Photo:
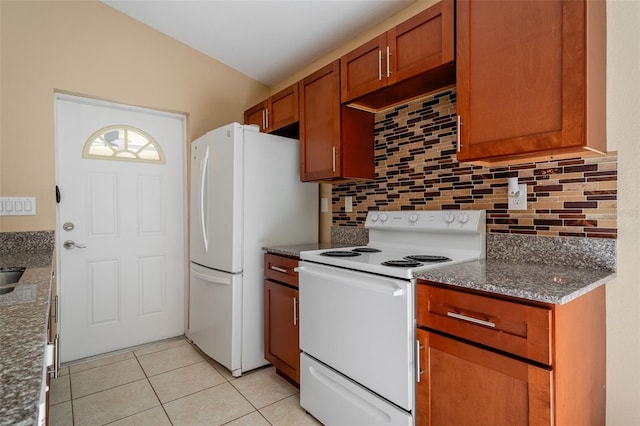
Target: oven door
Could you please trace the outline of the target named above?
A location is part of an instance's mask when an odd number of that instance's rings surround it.
[[[414,337],[413,286],[409,280],[401,280],[338,268],[325,266],[303,261],[299,267],[300,315],[300,344],[302,351],[409,412],[414,408],[414,379],[413,346]]]

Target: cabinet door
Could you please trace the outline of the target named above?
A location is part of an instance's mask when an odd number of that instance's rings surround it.
[[[265,358],[275,366],[277,370],[295,382],[299,384],[299,374],[300,358],[298,324],[298,291],[294,289],[270,280],[264,280],[264,298]]]
[[[343,103],[372,92],[380,88],[384,87],[387,83],[388,64],[386,56],[387,48],[387,34],[383,34],[368,42],[345,55],[340,60],[341,86],[341,100]]]
[[[267,101],[264,101],[256,105],[245,111],[244,118],[245,124],[252,124],[260,126],[260,131],[262,132],[266,131],[267,125],[266,117],[267,105]]]
[[[386,58],[389,69],[388,75],[388,85],[405,80],[440,66],[454,61],[454,8],[452,0],[443,0],[390,30],[387,34],[387,41],[390,55]]]
[[[417,387],[417,424],[434,426],[465,425],[475,424],[480,425],[508,426],[515,425],[552,425],[551,394],[552,375],[551,371],[434,333],[418,330],[417,337],[421,343],[424,354],[420,356],[423,373]]]
[[[307,181],[329,179],[339,176],[339,172],[337,167],[340,163],[340,88],[339,61],[336,60],[302,80],[300,90],[300,132],[301,154],[301,181]]]
[[[461,0],[457,2],[457,48],[456,53],[457,75],[457,104],[460,121],[459,132],[460,143],[458,161],[507,159],[525,155],[551,155],[577,151],[586,144],[586,91],[586,72],[586,12],[588,7],[600,7],[597,1],[534,1],[492,2]],[[594,141],[594,149],[606,148],[605,133],[600,131],[601,137]],[[588,77],[595,82],[605,77],[594,73]],[[602,43],[604,39],[593,38],[594,45]]]
[[[296,83],[291,86],[271,96],[269,100],[270,105],[267,110],[268,133],[274,132],[280,129],[295,123],[299,121],[299,85]]]
[[[418,348],[416,356],[417,369],[416,374],[416,397],[415,422],[416,426],[425,426],[429,425],[429,396],[428,375],[425,369],[428,364],[426,355],[427,353],[426,349],[428,340],[428,332],[419,328],[416,331],[416,337]]]
[[[340,65],[338,59],[302,80],[300,88],[300,123],[301,167],[300,175],[302,181],[347,181],[363,179],[373,179],[375,175],[374,164],[374,115],[368,112],[348,107],[340,104]]]

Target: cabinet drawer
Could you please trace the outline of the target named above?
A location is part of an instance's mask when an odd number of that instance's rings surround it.
[[[264,273],[267,278],[290,285],[297,288],[298,286],[298,273],[293,270],[298,266],[298,259],[267,253],[264,259]]]
[[[552,314],[549,308],[528,305],[429,285],[422,283],[417,286],[417,325],[426,327],[548,365],[551,365],[551,322]]]

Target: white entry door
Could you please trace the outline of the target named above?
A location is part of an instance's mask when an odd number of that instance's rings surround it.
[[[186,249],[185,124],[185,116],[57,94],[55,98],[56,168],[59,197],[56,234],[60,312],[60,360],[65,362],[165,338],[182,335],[184,331],[184,310]]]

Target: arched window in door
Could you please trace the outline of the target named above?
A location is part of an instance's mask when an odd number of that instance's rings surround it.
[[[153,137],[141,130],[130,126],[122,125],[115,125],[102,128],[91,135],[86,142],[83,149],[83,158],[108,160],[146,162],[165,164],[165,158],[162,149]]]

